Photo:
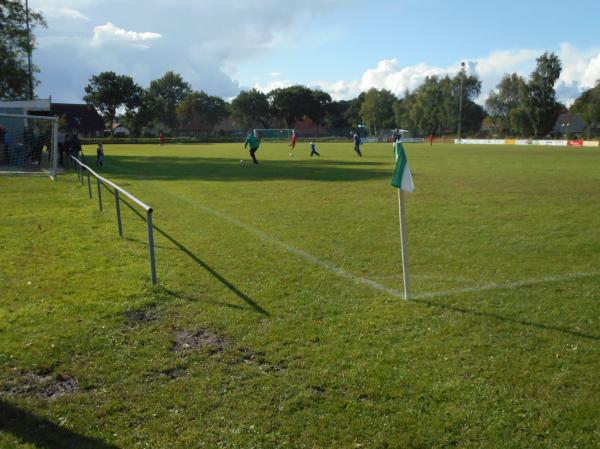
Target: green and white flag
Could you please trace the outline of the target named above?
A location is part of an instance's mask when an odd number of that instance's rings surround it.
[[[401,142],[397,141],[394,146],[396,161],[396,166],[393,175],[391,185],[407,192],[414,192],[414,186],[412,177],[405,151]]]

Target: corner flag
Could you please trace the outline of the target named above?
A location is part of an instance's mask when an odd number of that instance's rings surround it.
[[[410,192],[414,192],[414,186],[411,172],[408,163],[405,151],[401,142],[397,141],[395,143],[395,148],[396,166],[393,175],[391,185],[405,191]]]
[[[407,300],[411,299],[410,278],[409,271],[408,248],[408,239],[406,229],[405,218],[404,191],[410,192],[414,192],[414,186],[405,151],[401,142],[397,140],[394,144],[394,150],[396,158],[396,164],[393,175],[391,184],[398,189],[400,232],[402,255],[403,276],[405,299]]]

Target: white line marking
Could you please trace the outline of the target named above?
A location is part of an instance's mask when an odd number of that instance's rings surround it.
[[[158,187],[167,193],[207,213],[239,227],[263,240],[280,247],[291,253],[296,255],[339,276],[350,280],[358,284],[366,285],[372,288],[389,294],[395,297],[404,298],[404,293],[386,286],[367,278],[356,276],[344,270],[333,263],[321,260],[305,251],[292,246],[232,217],[203,205],[192,201],[181,195],[163,187]],[[600,275],[600,273],[588,272],[577,272],[569,274],[550,276],[525,280],[502,283],[490,283],[478,286],[420,293],[412,295],[414,299],[426,299],[486,291],[506,289],[512,289],[539,284],[563,281],[596,276]]]
[[[356,283],[366,285],[377,290],[385,292],[396,297],[404,297],[403,293],[399,291],[385,286],[372,280],[354,275],[344,270],[333,263],[321,260],[309,253],[305,251],[292,246],[284,242],[274,238],[250,225],[244,223],[219,211],[210,208],[201,204],[196,203],[169,190],[163,187],[162,189],[174,196],[207,213],[239,227],[263,240],[280,247],[291,253],[296,255],[316,265],[320,266],[341,277],[351,280]]]
[[[366,285],[395,297],[403,298],[404,294],[398,290],[390,288],[370,279],[353,275],[334,264],[317,258],[311,254],[272,237],[250,225],[244,223],[219,211],[215,210],[204,205],[193,202],[169,190],[164,189],[169,193],[208,213],[241,228],[265,241],[281,247],[287,251],[298,256],[339,276],[350,280],[356,283]],[[452,289],[443,291],[425,292],[413,295],[414,299],[426,299],[492,290],[511,289],[543,283],[555,282],[595,276],[599,273],[589,273],[579,272],[570,274],[503,283],[492,283],[471,287]]]
[[[588,272],[577,272],[571,274],[551,276],[540,278],[502,283],[491,283],[478,286],[462,288],[452,289],[444,291],[426,292],[413,295],[415,299],[426,299],[444,296],[448,296],[461,294],[493,290],[508,289],[512,289],[539,284],[557,282],[571,280],[581,278],[592,277],[600,275],[600,273]]]

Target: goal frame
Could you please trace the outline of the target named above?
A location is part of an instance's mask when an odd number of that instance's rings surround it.
[[[54,181],[56,180],[59,154],[58,153],[58,117],[33,115],[4,113],[0,112],[0,118],[5,117],[9,119],[30,119],[51,121],[52,127],[52,148],[51,161],[48,162],[50,166],[48,172],[49,177]],[[36,172],[15,172],[18,174],[33,174]]]
[[[262,141],[264,139],[273,141],[284,140],[289,141],[296,130],[293,128],[257,128],[253,130],[253,134]],[[281,136],[273,137],[259,137],[259,135],[263,131],[272,133],[283,132],[287,133]]]

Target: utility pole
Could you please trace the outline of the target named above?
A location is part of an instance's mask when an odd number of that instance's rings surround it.
[[[25,0],[26,18],[27,42],[28,64],[29,86],[29,100],[33,100],[33,84],[32,63],[32,56],[31,35],[29,19],[29,15],[28,0]]]
[[[459,105],[458,126],[458,138],[460,141],[461,137],[461,121],[462,111],[463,89],[464,75],[465,63],[461,61],[461,68],[460,75],[461,73],[460,86],[460,94]]]

